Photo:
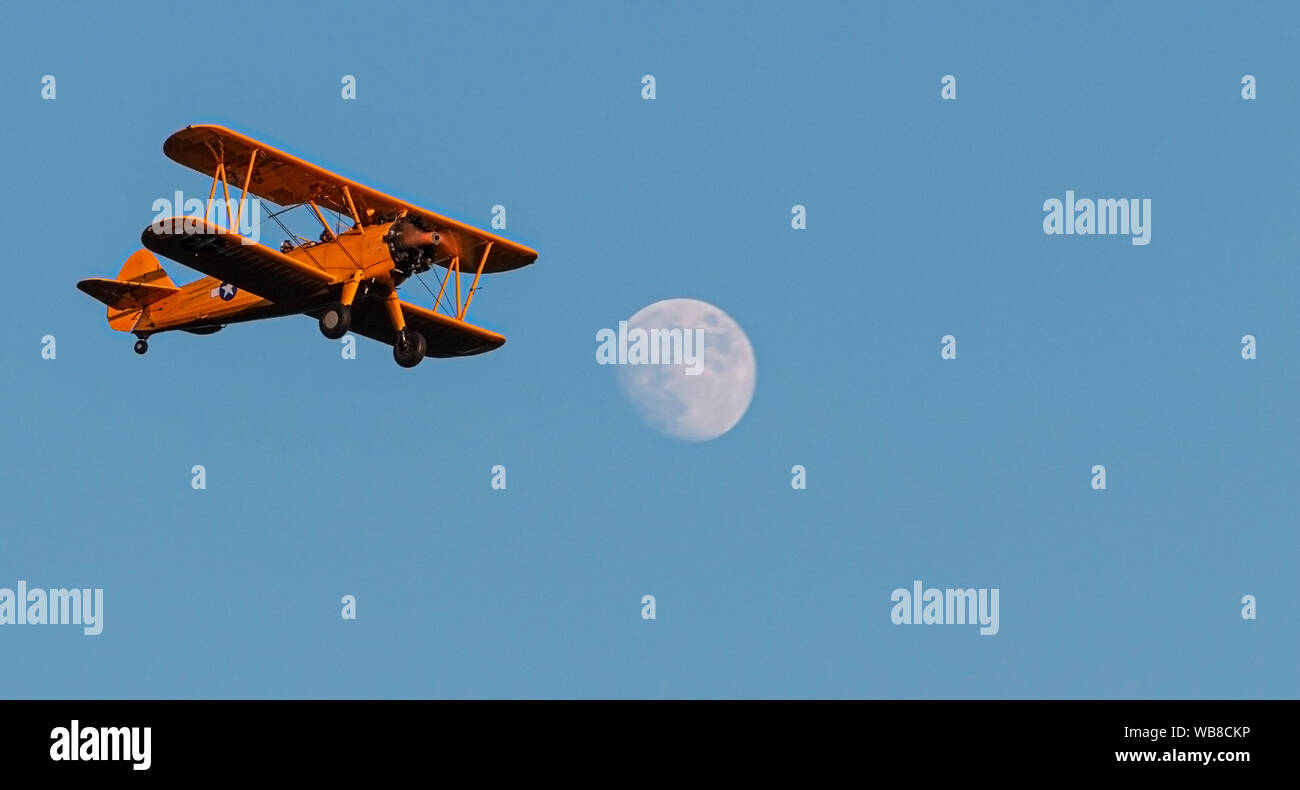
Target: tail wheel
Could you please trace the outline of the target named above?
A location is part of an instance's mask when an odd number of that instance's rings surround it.
[[[148,345],[147,341],[143,339],[140,339],[135,342],[134,347],[135,353],[142,355],[146,353],[148,349]]]
[[[336,302],[326,307],[319,319],[319,327],[322,334],[329,339],[338,339],[347,334],[350,329],[352,317],[350,307],[341,303]]]
[[[411,368],[417,365],[424,357],[426,350],[426,340],[420,332],[407,328],[400,333],[393,347],[394,359],[401,366],[405,368]]]

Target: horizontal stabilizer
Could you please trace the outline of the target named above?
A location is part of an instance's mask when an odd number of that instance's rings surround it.
[[[178,287],[163,285],[150,285],[133,282],[125,282],[113,279],[91,278],[76,283],[79,289],[115,310],[139,310],[164,298],[181,291]]]

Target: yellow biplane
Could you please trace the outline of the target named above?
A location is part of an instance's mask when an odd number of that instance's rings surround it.
[[[135,352],[145,354],[148,336],[172,329],[207,335],[233,323],[298,314],[316,317],[323,336],[338,340],[350,331],[393,346],[394,359],[403,367],[415,367],[425,356],[450,357],[483,353],[504,345],[504,336],[466,322],[465,317],[482,274],[505,272],[533,263],[538,255],[532,249],[378,192],[226,128],[213,125],[191,125],[173,134],[164,142],[163,151],[171,159],[214,179],[203,215],[182,215],[158,218],[142,232],[143,248],[130,255],[116,279],[85,279],[77,288],[106,304],[109,326],[136,335]],[[289,236],[278,251],[238,234],[249,194],[284,208],[271,215]],[[431,310],[400,299],[397,290],[405,280],[440,266],[440,288]],[[278,217],[289,209],[308,207],[324,229],[316,240],[293,235]],[[154,252],[209,276],[177,287],[161,267]],[[210,212],[219,184],[223,190],[226,227]],[[236,209],[230,202],[230,183],[243,185]],[[474,277],[461,301],[461,271]],[[333,229],[325,216],[328,211],[337,218]],[[454,278],[454,299],[447,287]]]

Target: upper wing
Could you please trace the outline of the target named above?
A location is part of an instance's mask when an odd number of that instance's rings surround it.
[[[426,339],[426,357],[451,357],[472,355],[494,350],[505,343],[505,336],[434,312],[411,303],[401,302],[402,308],[407,327],[420,332]],[[351,331],[389,345],[394,343],[395,335],[391,322],[381,300],[367,299],[353,303]],[[318,318],[324,310],[311,310],[307,314]]]
[[[403,213],[420,217],[444,237],[444,247],[449,254],[461,256],[462,266],[476,266],[483,247],[490,242],[492,246],[483,273],[505,272],[536,261],[537,253],[530,248],[405,202],[338,175],[234,131],[217,125],[191,125],[171,135],[163,145],[164,154],[178,163],[210,176],[214,175],[219,163],[224,163],[227,183],[242,185],[248,171],[250,158],[256,150],[248,192],[282,206],[313,202],[346,216],[351,216],[348,195],[366,224],[391,221]]]
[[[273,302],[308,305],[319,303],[327,298],[336,278],[322,270],[230,232],[196,217],[176,217],[151,225],[142,232],[142,244],[147,249]],[[197,232],[184,232],[184,228],[194,229],[197,222]]]

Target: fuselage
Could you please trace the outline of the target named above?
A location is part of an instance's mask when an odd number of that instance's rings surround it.
[[[168,330],[216,327],[227,324],[302,313],[320,305],[320,299],[308,304],[275,303],[212,277],[204,277],[180,287],[181,291],[153,303],[134,326],[134,332],[155,333]],[[401,283],[393,277],[394,264],[384,237],[392,223],[347,230],[329,243],[309,242],[290,249],[285,255],[327,272],[341,283],[353,279],[358,279],[364,292],[374,289],[384,294]]]

